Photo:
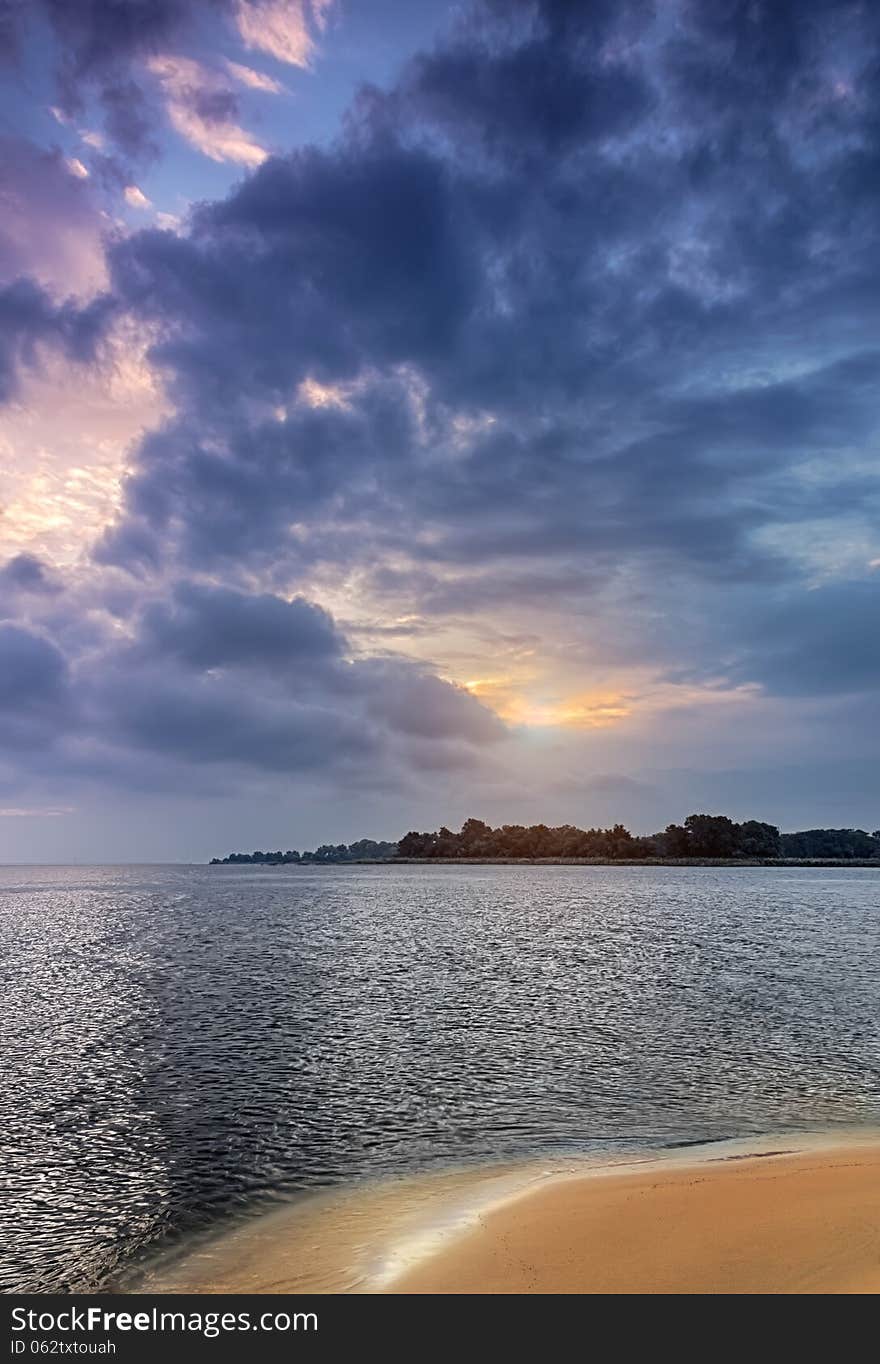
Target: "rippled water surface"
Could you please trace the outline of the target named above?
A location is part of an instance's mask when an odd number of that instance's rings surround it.
[[[85,1289],[107,1281],[155,1245],[280,1192],[449,1163],[553,1151],[642,1148],[746,1134],[880,1121],[880,872],[748,868],[438,867],[286,869],[133,867],[0,869],[0,1019],[2,1023],[0,1288],[26,1290]]]

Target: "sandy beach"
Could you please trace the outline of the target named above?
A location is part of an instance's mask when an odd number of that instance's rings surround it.
[[[873,1133],[831,1143],[820,1140],[774,1138],[762,1143],[720,1143],[693,1151],[650,1154],[615,1165],[588,1160],[562,1166],[549,1163],[453,1171],[351,1188],[292,1203],[260,1217],[246,1219],[151,1266],[133,1290],[140,1292],[544,1293],[852,1293],[880,1291],[880,1144]]]
[[[709,1160],[694,1167],[562,1180],[530,1192],[481,1218],[477,1227],[397,1280],[392,1292],[415,1293],[871,1293],[880,1291],[880,1147]]]

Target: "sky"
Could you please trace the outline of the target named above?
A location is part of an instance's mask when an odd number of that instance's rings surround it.
[[[234,850],[305,848],[482,818],[492,823],[614,824],[649,833],[698,810],[798,827],[880,825],[880,463],[878,457],[880,354],[880,6],[836,0],[418,0],[0,0],[0,861],[200,860]]]

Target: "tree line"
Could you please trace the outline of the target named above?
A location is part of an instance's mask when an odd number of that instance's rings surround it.
[[[738,823],[723,815],[691,814],[680,824],[670,824],[660,834],[634,835],[620,823],[610,828],[591,828],[506,825],[496,829],[477,819],[467,819],[458,834],[445,828],[429,833],[409,832],[398,844],[398,856],[420,858],[491,858],[600,858],[609,860],[651,858],[828,858],[861,859],[880,858],[880,829],[872,834],[853,829],[817,829],[785,834],[774,825],[753,819]]]
[[[621,823],[609,828],[591,828],[506,825],[496,829],[477,819],[467,819],[458,834],[445,828],[429,833],[409,832],[398,844],[398,856],[420,858],[592,858],[633,860],[643,858],[740,858],[744,859],[787,858],[880,859],[880,829],[872,834],[856,829],[817,829],[782,834],[777,826],[754,819],[738,823],[723,815],[691,814],[680,824],[670,824],[662,832],[651,835],[633,835]]]
[[[323,845],[312,852],[289,851],[241,853],[212,859],[212,864],[310,864],[393,859],[590,858],[614,860],[709,858],[771,859],[778,858],[811,859],[880,860],[880,829],[870,833],[860,829],[815,829],[782,834],[777,826],[753,819],[738,823],[723,815],[691,814],[680,825],[671,824],[655,835],[634,835],[620,823],[608,828],[591,828],[506,825],[495,828],[478,819],[467,819],[457,834],[444,826],[433,832],[410,831],[396,843],[363,839],[348,845]]]
[[[397,855],[398,843],[361,839],[349,845],[322,845],[312,852],[292,850],[271,852],[255,851],[251,853],[234,853],[222,858],[211,858],[211,865],[252,863],[277,865],[290,864],[336,863],[363,860],[387,860]]]

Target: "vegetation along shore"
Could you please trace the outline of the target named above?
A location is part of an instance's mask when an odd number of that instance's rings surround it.
[[[880,865],[880,830],[819,828],[782,834],[777,826],[753,819],[738,823],[723,815],[691,814],[681,825],[671,824],[662,832],[652,835],[634,835],[622,825],[584,830],[567,824],[559,827],[508,825],[493,828],[479,819],[467,819],[457,834],[445,827],[433,832],[410,831],[396,842],[361,839],[349,845],[322,845],[313,852],[287,851],[239,853],[212,859],[212,864],[324,864],[369,862],[516,863],[691,865]]]

